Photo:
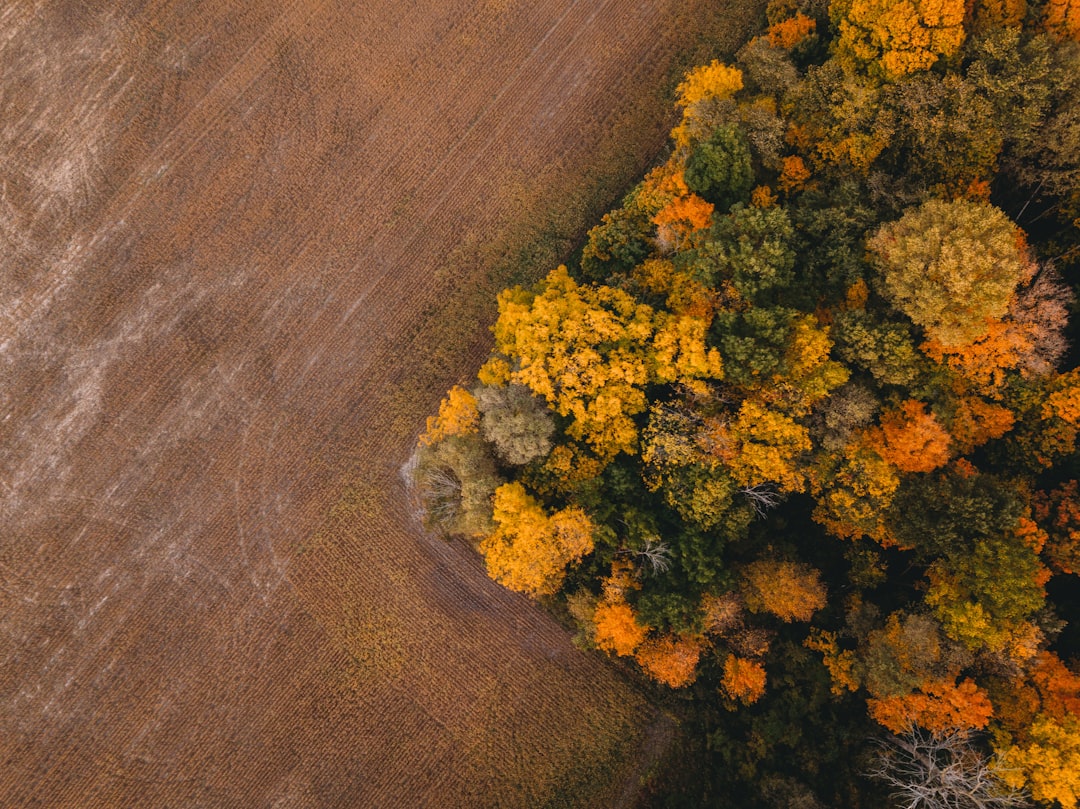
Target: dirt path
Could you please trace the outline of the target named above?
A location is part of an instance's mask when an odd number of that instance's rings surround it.
[[[0,690],[0,806],[504,807],[597,801],[650,712],[598,659],[575,651],[562,630],[527,602],[492,585],[467,550],[423,537],[405,514],[397,474],[422,414],[439,396],[411,370],[415,356],[442,351],[441,384],[474,368],[485,340],[474,314],[448,308],[485,275],[461,246],[501,238],[514,220],[588,173],[601,151],[618,142],[638,165],[660,144],[665,111],[654,102],[676,43],[697,34],[679,27],[708,4],[664,0],[374,0],[360,4],[339,0],[131,0],[122,4],[0,4]],[[464,347],[426,347],[433,324],[466,316]],[[402,391],[425,390],[402,411]]]

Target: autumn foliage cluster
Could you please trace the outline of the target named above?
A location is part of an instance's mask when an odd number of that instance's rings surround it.
[[[766,31],[745,46],[731,65],[716,60],[691,72],[680,85],[670,155],[591,230],[579,258],[534,285],[501,293],[493,352],[471,387],[452,389],[421,438],[417,477],[432,526],[471,538],[494,579],[572,615],[582,643],[624,662],[659,684],[690,693],[717,769],[743,778],[743,805],[781,805],[768,795],[820,792],[826,803],[858,806],[853,750],[873,732],[963,739],[1000,789],[1070,809],[1080,801],[1080,672],[1066,593],[1080,571],[1079,455],[1080,371],[1069,368],[1067,329],[1080,256],[1080,12],[1076,0],[831,0],[771,0]]]

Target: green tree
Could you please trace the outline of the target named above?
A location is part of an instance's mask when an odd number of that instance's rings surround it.
[[[714,204],[722,211],[727,211],[735,202],[745,202],[754,183],[749,145],[741,127],[729,124],[720,127],[706,140],[698,144],[687,161],[684,176],[689,189]]]

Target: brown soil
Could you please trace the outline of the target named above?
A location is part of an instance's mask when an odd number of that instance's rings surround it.
[[[597,657],[576,651],[563,630],[531,603],[492,584],[469,549],[424,535],[410,519],[397,472],[442,388],[474,370],[486,346],[492,292],[519,250],[563,250],[609,191],[636,174],[663,141],[674,51],[722,30],[733,45],[757,13],[751,0],[719,13],[712,2],[665,0],[129,0],[125,3],[24,2],[0,10],[0,807],[422,807],[625,804],[625,769],[657,735],[648,704]],[[558,209],[540,234],[518,227]]]

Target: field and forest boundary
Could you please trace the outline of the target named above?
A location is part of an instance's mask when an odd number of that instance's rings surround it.
[[[673,120],[672,89],[686,66],[733,51],[758,23],[759,3],[454,0],[450,2],[161,2],[90,5],[64,2],[7,4],[0,14],[0,525],[0,806],[613,806],[631,801],[642,747],[653,752],[670,728],[601,658],[574,649],[565,631],[527,600],[490,582],[471,550],[425,536],[411,517],[399,474],[423,421],[447,386],[470,377],[489,349],[496,290],[546,272],[658,154]]]

